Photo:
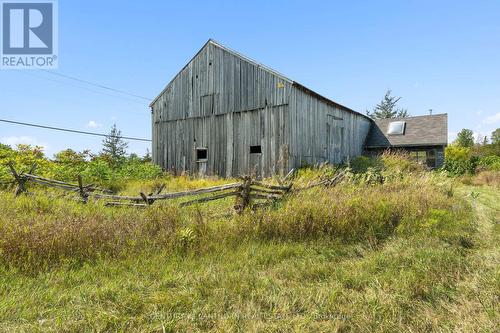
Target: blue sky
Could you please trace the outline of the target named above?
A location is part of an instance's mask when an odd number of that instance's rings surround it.
[[[144,96],[154,98],[210,37],[280,72],[325,96],[361,112],[372,108],[383,96],[387,88],[402,98],[400,104],[413,115],[427,114],[430,108],[436,113],[448,113],[450,138],[464,127],[486,136],[500,125],[500,1],[246,1],[231,2],[147,1],[73,1],[61,0],[59,4],[59,72]],[[106,133],[114,122],[124,135],[149,138],[151,130],[149,103],[109,92],[39,71],[0,70],[0,117],[10,119]],[[0,123],[0,141],[8,144],[27,143],[44,145],[48,155],[69,147],[78,150],[89,148],[96,152],[100,150],[101,138],[69,134]],[[148,147],[148,143],[130,142],[130,151],[143,154]]]

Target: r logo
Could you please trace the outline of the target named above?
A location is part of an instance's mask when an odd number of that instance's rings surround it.
[[[44,55],[53,53],[54,45],[54,18],[53,3],[49,2],[35,2],[31,3],[19,2],[2,2],[2,23],[3,55]]]

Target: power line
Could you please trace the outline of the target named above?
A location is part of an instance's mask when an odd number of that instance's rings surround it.
[[[118,95],[105,92],[91,89],[80,85],[74,84],[69,83],[65,81],[59,80],[55,78],[51,78],[40,75],[37,75],[33,73],[31,73],[27,71],[19,71],[19,73],[26,75],[32,76],[37,78],[46,80],[60,84],[69,86],[81,89],[95,93],[112,97],[117,98],[123,100],[125,100],[139,104],[144,105],[144,103],[135,99],[129,97],[123,96]]]
[[[0,122],[34,127],[53,130],[61,131],[80,134],[90,135],[104,137],[119,137],[117,136],[113,136],[100,133],[89,132],[62,128],[42,125],[35,124],[15,121],[11,120],[4,119],[0,119]],[[120,137],[120,138],[128,140],[137,141],[150,142],[153,140],[148,139],[131,137],[121,136]]]
[[[117,89],[97,83],[92,82],[72,76],[52,71],[50,71],[46,69],[40,69],[40,70],[50,74],[62,77],[79,82],[94,86],[111,91],[127,95],[145,100],[150,101],[152,101],[152,98],[145,97],[118,89]]]

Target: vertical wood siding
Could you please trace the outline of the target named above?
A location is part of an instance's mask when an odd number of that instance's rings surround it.
[[[293,82],[210,42],[181,70],[152,105],[153,161],[165,169],[177,173],[188,172],[193,174],[202,173],[229,177],[252,173],[258,176],[267,176],[303,165],[326,161],[337,163],[348,157],[360,155],[370,123],[365,117],[336,108],[296,88]],[[208,152],[207,160],[202,162],[196,161],[196,148],[206,148]],[[260,146],[261,154],[250,154],[250,146]]]
[[[290,145],[290,151],[291,167],[296,167],[307,164],[312,164],[324,162],[339,163],[362,154],[364,142],[369,130],[371,121],[364,116],[343,110],[319,99],[298,88],[294,87],[291,94],[289,112],[292,133]]]

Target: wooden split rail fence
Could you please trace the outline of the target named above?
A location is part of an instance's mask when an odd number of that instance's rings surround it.
[[[248,176],[242,177],[240,182],[233,183],[210,187],[176,192],[162,193],[166,185],[161,186],[153,192],[146,194],[142,192],[137,196],[115,195],[112,191],[98,187],[93,184],[84,185],[80,175],[76,184],[45,178],[34,174],[35,166],[25,173],[16,171],[12,164],[9,164],[10,169],[17,187],[15,192],[16,196],[27,192],[26,182],[32,182],[36,184],[74,193],[79,195],[78,200],[86,204],[90,198],[105,201],[105,206],[121,207],[125,206],[134,207],[147,207],[158,201],[192,197],[196,197],[180,203],[181,207],[232,197],[236,197],[234,208],[237,213],[241,213],[248,207],[254,209],[268,205],[280,199],[288,193],[293,193],[319,186],[334,186],[345,177],[342,172],[329,179],[317,181],[300,188],[292,188],[292,182],[286,182],[293,174],[293,170],[277,185],[268,184],[255,180]]]

